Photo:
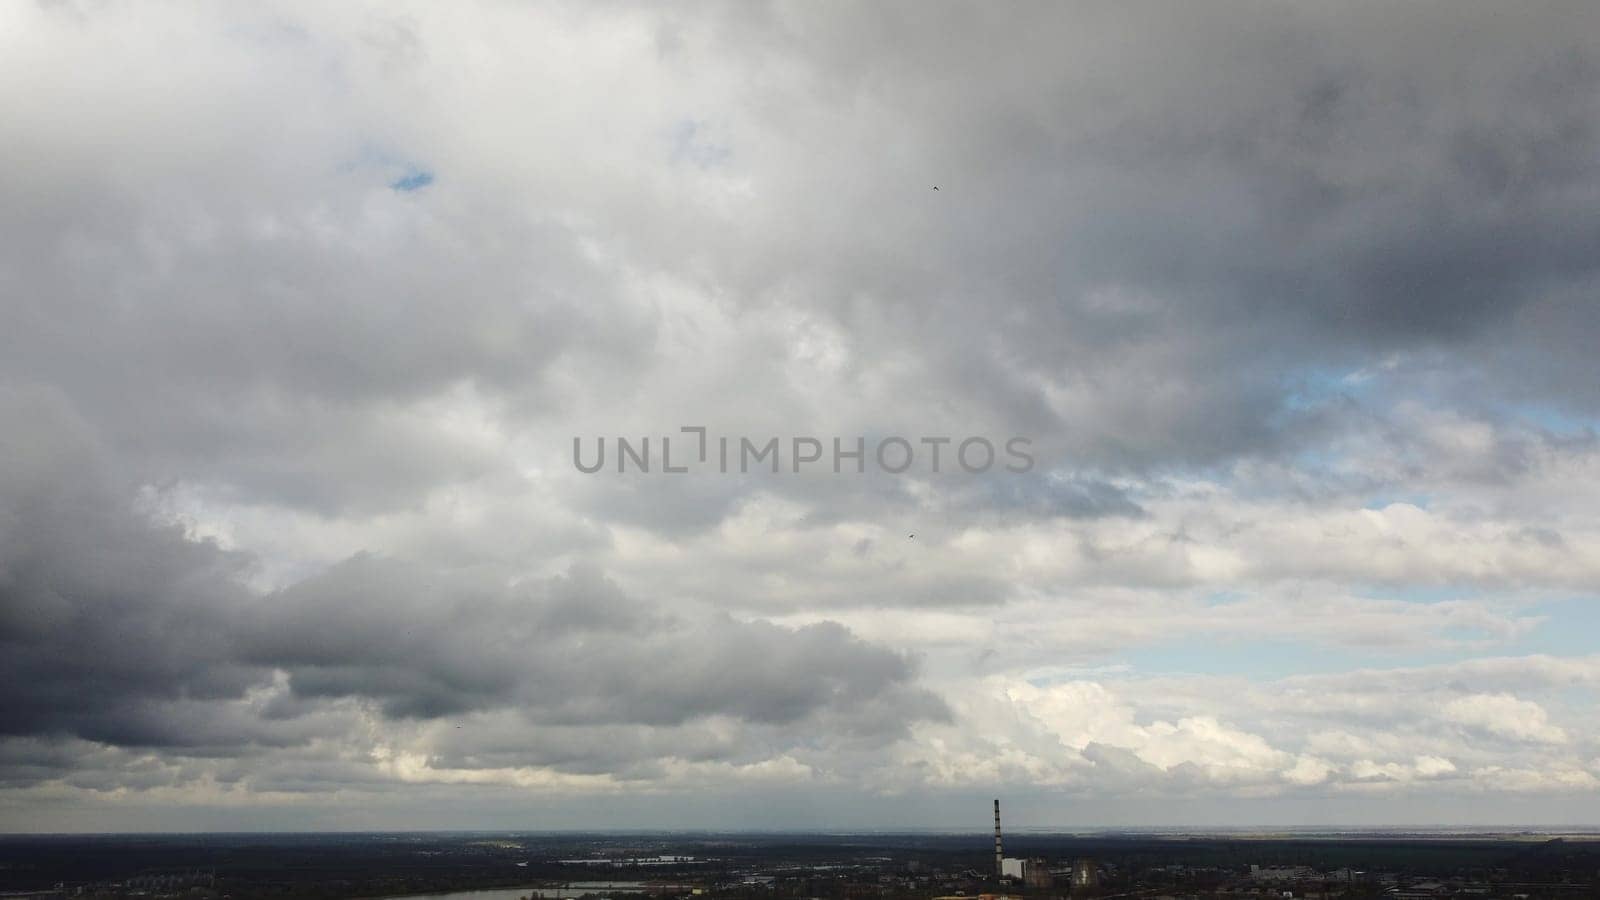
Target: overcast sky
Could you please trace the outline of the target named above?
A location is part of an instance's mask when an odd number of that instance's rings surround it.
[[[985,827],[996,795],[1015,826],[1596,823],[1600,783],[1600,7],[1587,3],[936,3],[146,4],[0,1],[0,830],[697,827]],[[781,470],[578,471],[572,441],[662,439],[690,459],[689,427],[781,445]],[[941,471],[886,472],[870,455],[884,437],[951,437]],[[964,438],[1027,439],[1032,468],[966,473],[949,456]],[[832,471],[832,438],[867,444],[867,472]],[[816,436],[830,455],[794,473],[794,436]]]

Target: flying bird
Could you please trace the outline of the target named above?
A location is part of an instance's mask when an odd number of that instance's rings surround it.
[[[932,190],[936,191],[940,190],[938,186],[936,185],[932,187]]]
[[[916,534],[912,533],[908,535],[908,539],[914,539],[915,535]]]

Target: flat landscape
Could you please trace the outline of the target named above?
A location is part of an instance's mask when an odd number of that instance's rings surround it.
[[[1049,883],[995,882],[991,836],[983,833],[817,834],[783,833],[405,833],[14,836],[0,838],[0,892],[10,895],[105,897],[281,898],[406,897],[457,893],[480,900],[633,896],[816,897],[933,897],[982,894],[1167,897],[1199,896],[1498,897],[1595,897],[1600,866],[1600,834],[1480,833],[1467,831],[1263,832],[1019,833],[1006,836],[1006,855],[1043,864]],[[1075,873],[1088,870],[1093,879],[1081,884]]]

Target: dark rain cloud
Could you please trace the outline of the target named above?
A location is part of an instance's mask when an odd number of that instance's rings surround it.
[[[895,737],[914,721],[947,716],[942,701],[916,684],[916,665],[906,656],[860,640],[833,623],[791,629],[712,613],[693,619],[626,595],[596,571],[583,567],[555,579],[516,584],[503,572],[445,572],[401,561],[359,556],[274,594],[259,594],[241,585],[250,558],[186,536],[180,526],[152,524],[111,482],[88,430],[55,391],[0,391],[0,415],[13,425],[0,474],[0,574],[0,730],[20,743],[6,777],[25,780],[58,758],[36,740],[78,738],[108,747],[148,747],[199,757],[247,754],[254,748],[297,746],[343,735],[351,723],[332,714],[325,704],[353,699],[399,720],[514,709],[532,725],[681,726],[713,715],[760,727],[825,723],[835,733]],[[285,673],[287,692],[274,690],[276,673]]]

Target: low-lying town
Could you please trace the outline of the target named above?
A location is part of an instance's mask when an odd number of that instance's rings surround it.
[[[1600,897],[1600,834],[1215,833],[1060,833],[1008,833],[998,856],[986,835],[935,833],[891,834],[514,834],[440,833],[0,837],[0,898],[186,898],[190,900],[389,898],[397,900],[643,900],[666,897],[772,900],[908,898],[919,900],[1203,900],[1327,900],[1558,900]]]

